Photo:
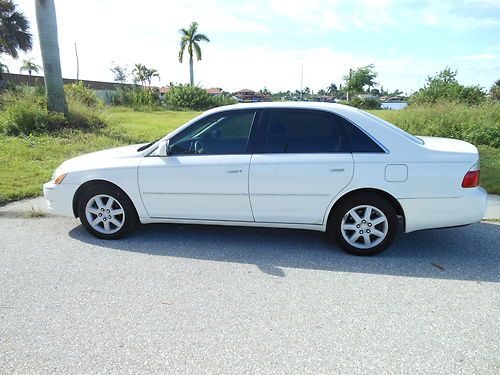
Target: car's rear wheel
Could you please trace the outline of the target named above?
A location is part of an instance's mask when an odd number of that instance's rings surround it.
[[[375,194],[369,193],[354,196],[345,200],[335,207],[329,225],[328,232],[335,239],[342,249],[351,254],[365,256],[378,254],[386,249],[393,242],[397,229],[398,222],[396,211],[392,204],[385,199]]]
[[[93,186],[88,189],[81,195],[78,206],[78,212],[81,223],[90,233],[97,237],[104,239],[118,239],[123,237],[135,229],[138,223],[137,214],[133,205],[128,196],[119,189],[112,186],[102,184]]]

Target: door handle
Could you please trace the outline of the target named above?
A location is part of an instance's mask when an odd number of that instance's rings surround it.
[[[330,172],[343,172],[345,169],[346,168],[330,168]]]
[[[240,173],[243,171],[240,169],[234,169],[232,170],[228,170],[225,172],[230,173]]]

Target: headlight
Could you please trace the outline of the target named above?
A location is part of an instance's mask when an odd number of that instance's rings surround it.
[[[54,184],[61,184],[67,175],[67,173],[65,173],[58,175],[54,180]]]

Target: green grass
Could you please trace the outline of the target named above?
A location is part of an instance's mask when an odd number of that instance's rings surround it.
[[[108,127],[97,133],[71,132],[67,131],[54,135],[44,135],[25,137],[17,137],[0,135],[0,204],[20,199],[40,195],[42,183],[49,180],[54,169],[62,162],[67,159],[81,154],[126,144],[146,142],[159,138],[196,116],[200,112],[177,112],[169,111],[147,112],[138,112],[123,108],[107,108],[103,114],[109,123]],[[491,193],[500,194],[500,149],[486,146],[480,146],[481,164],[481,184]],[[398,124],[397,116],[408,116],[403,111],[383,110],[372,113]]]
[[[500,149],[497,149],[486,146],[479,146],[481,170],[480,180],[480,184],[490,193],[496,194],[500,194]]]
[[[201,112],[164,111],[144,112],[137,112],[128,108],[120,107],[112,107],[106,110],[105,115],[110,125],[109,128],[112,134],[125,136],[125,139],[129,139],[134,142],[148,142],[160,138],[201,113]]]

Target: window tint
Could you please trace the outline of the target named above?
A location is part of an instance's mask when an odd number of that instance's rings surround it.
[[[382,148],[360,129],[343,118],[339,116],[333,115],[335,119],[336,124],[342,127],[343,133],[347,138],[347,142],[350,150],[353,153],[383,153],[384,151]]]
[[[261,144],[263,153],[324,153],[349,152],[343,139],[341,131],[331,120],[328,115],[320,112],[299,110],[301,111],[285,110],[287,111],[270,111],[265,114],[263,118],[264,129]]]
[[[206,155],[225,154],[242,154],[247,152],[247,145],[255,113],[254,111],[238,111],[215,114],[202,119],[189,127],[171,139],[170,144],[170,155],[185,155],[202,154]]]

